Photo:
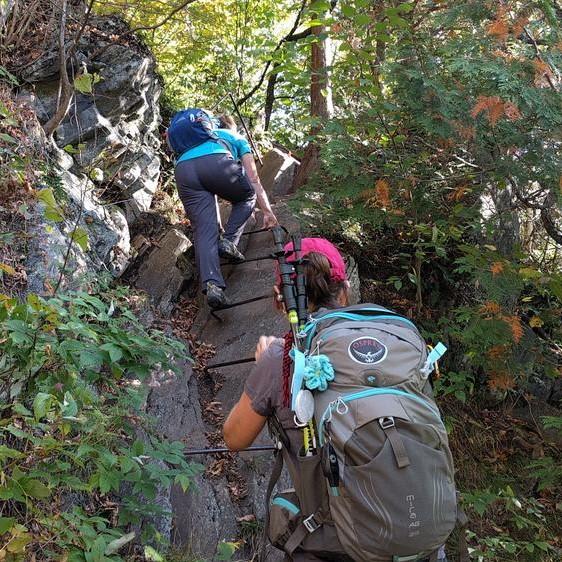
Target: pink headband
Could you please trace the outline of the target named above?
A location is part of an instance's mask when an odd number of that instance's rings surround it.
[[[347,281],[346,267],[343,258],[335,246],[327,240],[322,238],[303,238],[301,241],[301,248],[300,257],[304,257],[311,252],[319,253],[326,257],[330,263],[331,269],[331,280],[336,282]],[[293,243],[289,242],[284,248],[287,255],[288,253],[287,262],[291,262],[295,261],[296,257],[293,251]],[[276,282],[279,287],[281,285],[281,281],[278,264],[276,262]]]

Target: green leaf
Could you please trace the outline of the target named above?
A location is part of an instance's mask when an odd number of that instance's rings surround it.
[[[21,452],[14,449],[8,447],[4,445],[0,445],[0,461],[13,458],[20,458],[24,456]]]
[[[79,245],[81,249],[85,252],[88,250],[89,245],[89,241],[88,232],[81,227],[77,227],[73,233],[72,232],[71,238],[75,243]]]
[[[86,72],[78,76],[74,79],[74,85],[75,89],[84,94],[90,94],[93,92],[93,88],[94,80],[92,75]]]
[[[18,402],[12,405],[12,409],[13,413],[18,414],[25,417],[29,417],[33,416],[32,412],[25,407],[24,405]]]
[[[53,190],[50,188],[44,188],[37,193],[38,200],[42,202],[45,206],[45,217],[49,220],[56,222],[62,222],[64,218],[58,206],[54,196]]]
[[[216,559],[222,561],[226,561],[231,560],[233,555],[240,545],[237,543],[232,542],[228,542],[222,541],[224,542],[219,543],[217,550],[217,555]]]
[[[138,457],[144,454],[144,450],[145,450],[143,442],[139,440],[136,440],[133,444],[131,448],[131,451],[134,456]]]
[[[367,25],[371,22],[371,18],[369,15],[365,14],[359,14],[354,17],[356,24],[362,26]]]
[[[158,553],[153,547],[149,546],[145,546],[144,551],[144,555],[146,559],[147,560],[153,562],[165,562],[165,558]]]
[[[311,4],[309,8],[310,12],[313,13],[319,13],[326,12],[330,10],[330,2],[327,0],[314,0]]]
[[[10,135],[6,133],[0,133],[0,140],[2,140],[11,144],[18,144],[18,142],[15,138]]]
[[[19,482],[25,493],[27,495],[31,497],[40,499],[44,499],[50,496],[50,491],[48,487],[38,480],[30,479],[23,479],[19,481]]]
[[[1,535],[9,531],[15,523],[16,519],[12,517],[0,517],[0,535]]]
[[[341,6],[341,10],[344,16],[352,18],[355,14],[355,10],[354,7],[347,3],[343,3]]]
[[[2,66],[0,66],[0,78],[1,78],[7,81],[12,85],[15,86],[19,86],[19,83],[16,77],[7,70]]]
[[[119,538],[112,540],[107,546],[105,550],[105,555],[109,556],[117,552],[121,548],[125,545],[130,542],[135,538],[136,534],[135,532],[131,532],[124,535]]]
[[[190,478],[186,475],[184,474],[177,474],[175,478],[175,483],[180,485],[184,493],[186,493],[190,486],[191,482]]]
[[[92,369],[97,369],[103,364],[105,359],[104,355],[97,350],[93,349],[85,349],[80,352],[79,365],[81,368]]]
[[[36,396],[33,403],[33,410],[36,421],[38,421],[44,417],[48,413],[56,399],[56,397],[50,394],[39,392]]]
[[[111,362],[117,362],[123,357],[123,353],[122,349],[118,346],[112,343],[107,343],[100,346],[101,350],[108,352]]]
[[[71,393],[67,391],[64,395],[64,399],[62,407],[61,413],[63,417],[75,417],[78,411],[78,406],[76,402]]]

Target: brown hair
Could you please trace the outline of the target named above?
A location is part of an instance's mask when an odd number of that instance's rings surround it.
[[[339,298],[344,290],[347,295],[347,285],[345,281],[334,281],[331,277],[331,268],[329,260],[322,253],[311,252],[306,255],[306,261],[304,269],[309,307],[314,311],[322,307],[333,308],[340,306]]]
[[[234,130],[238,129],[235,121],[231,115],[227,114],[223,114],[219,116],[219,124],[220,128]]]

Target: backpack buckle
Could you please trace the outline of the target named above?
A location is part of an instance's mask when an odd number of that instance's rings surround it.
[[[385,430],[389,429],[395,426],[394,418],[389,416],[387,417],[379,418],[379,424],[382,429]]]
[[[303,520],[303,524],[309,533],[312,533],[317,530],[320,526],[320,524],[315,520],[314,515],[314,514],[311,515]]]

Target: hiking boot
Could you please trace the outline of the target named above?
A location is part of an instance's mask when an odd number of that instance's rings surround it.
[[[245,261],[244,255],[240,252],[235,244],[227,239],[224,238],[219,241],[218,246],[218,253],[220,257],[225,258],[234,263],[241,263]]]
[[[216,309],[227,305],[228,303],[225,295],[223,289],[218,286],[212,282],[207,282],[206,286],[206,290],[207,302],[210,308]]]

